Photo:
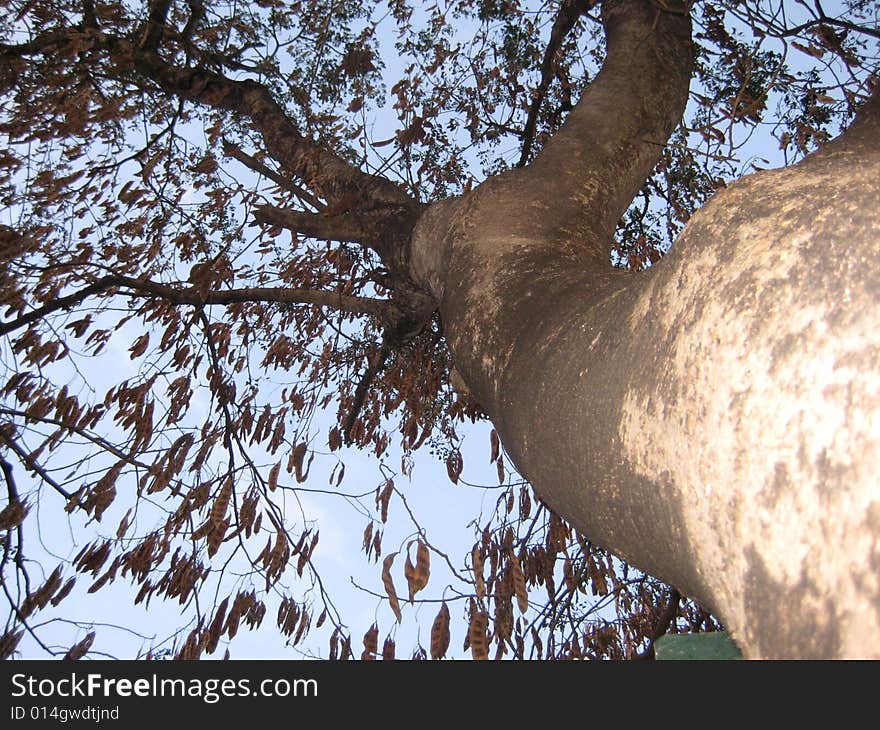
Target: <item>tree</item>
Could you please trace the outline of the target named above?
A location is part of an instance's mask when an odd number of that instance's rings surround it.
[[[474,655],[553,656],[634,656],[666,630],[718,628],[694,598],[711,609],[749,657],[880,655],[880,588],[877,577],[880,444],[876,258],[880,112],[876,86],[878,28],[870,25],[871,3],[850,0],[831,10],[812,4],[664,0],[528,2],[464,0],[422,8],[399,0],[363,5],[322,0],[206,6],[198,0],[133,3],[8,2],[2,26],[3,193],[8,212],[0,258],[5,310],[1,452],[8,497],[2,512],[4,589],[10,610],[1,649],[10,656],[25,633],[40,641],[31,616],[62,601],[80,574],[92,574],[91,593],[122,579],[134,585],[136,602],[175,598],[194,616],[174,648],[176,657],[211,653],[244,622],[256,627],[276,595],[278,626],[295,643],[328,621],[331,656],[352,656],[351,633],[311,566],[319,532],[305,517],[293,526],[279,498],[303,490],[315,458],[334,461],[333,488],[343,479],[346,446],[385,454],[398,443],[405,474],[423,447],[442,455],[453,483],[463,477],[458,431],[467,420],[491,419],[491,458],[506,489],[467,558],[467,639]],[[402,561],[411,599],[426,586],[431,558],[447,556],[419,529],[399,551],[381,554],[389,501],[406,499],[390,473],[377,488],[364,551],[379,562],[389,611],[402,618],[393,572]],[[38,506],[99,524],[76,556],[36,579],[25,545]],[[791,165],[731,182],[750,135],[770,127]],[[397,127],[390,139],[372,136],[391,42],[406,65],[391,90]],[[450,612],[444,599],[432,627],[431,656],[448,651]],[[107,391],[87,369],[115,346],[136,368],[103,368]],[[365,633],[363,656],[394,654],[393,639],[379,653],[376,624]],[[311,579],[306,599],[285,591],[287,570]],[[594,595],[614,595],[618,621],[597,616]],[[549,596],[528,625],[516,613],[529,610],[539,585]],[[541,505],[504,471],[507,463],[527,479]],[[91,647],[91,632],[66,653],[82,657]],[[326,430],[314,418],[328,407],[336,418]]]

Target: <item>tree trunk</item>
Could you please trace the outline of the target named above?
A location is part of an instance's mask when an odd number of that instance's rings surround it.
[[[531,166],[490,179],[467,196],[430,207],[420,220],[411,245],[413,275],[436,299],[458,372],[495,425],[509,454],[543,499],[592,540],[713,608],[748,657],[880,656],[880,328],[880,258],[877,254],[880,180],[880,100],[876,94],[847,134],[795,167],[752,175],[716,195],[688,224],[670,255],[646,273],[612,270],[608,253],[616,222],[649,173],[685,105],[692,61],[688,17],[630,0],[602,4],[609,50],[605,66],[565,125]]]

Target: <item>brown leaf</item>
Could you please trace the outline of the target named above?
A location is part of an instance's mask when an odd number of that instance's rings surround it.
[[[279,461],[274,465],[270,471],[268,478],[268,489],[271,491],[275,491],[277,484],[281,466],[281,462]]]
[[[378,652],[378,626],[374,623],[371,627],[365,634],[363,640],[364,650],[361,656],[361,660],[375,660],[376,655]]]
[[[373,524],[371,520],[365,528],[363,535],[363,549],[366,555],[369,556],[372,548]]]
[[[430,554],[427,546],[420,538],[417,542],[416,561],[415,565],[411,564],[409,553],[407,550],[407,560],[405,566],[405,576],[407,580],[409,591],[409,599],[412,604],[415,595],[427,585],[430,574]]]
[[[14,499],[8,503],[6,507],[0,512],[0,531],[11,529],[21,524],[28,513],[29,507],[27,503]]]
[[[11,657],[15,650],[24,632],[24,628],[17,631],[10,630],[5,632],[0,638],[0,660],[5,660]]]
[[[300,484],[305,481],[308,474],[308,470],[303,471],[303,466],[304,458],[307,450],[307,446],[305,442],[297,444],[297,445],[294,449],[292,457],[297,480]]]
[[[382,656],[383,660],[395,660],[395,643],[390,634],[385,640],[383,647]]]
[[[129,509],[121,520],[117,529],[116,536],[117,539],[120,540],[124,537],[130,525],[129,519],[131,513],[131,509]]]
[[[486,633],[488,622],[488,614],[482,611],[477,610],[473,610],[469,626],[468,633],[469,643],[473,659],[478,660],[484,660],[488,659],[488,643]]]
[[[51,599],[51,605],[56,608],[60,603],[71,591],[76,581],[75,577],[70,577],[65,583],[55,596]]]
[[[229,597],[227,596],[221,603],[216,612],[213,620],[208,630],[208,638],[206,646],[206,653],[211,654],[216,650],[220,637],[224,631],[226,610],[228,605]]]
[[[430,647],[432,659],[440,659],[444,657],[448,649],[450,642],[450,615],[448,607],[445,601],[444,601],[433,623],[431,631],[431,643]]]
[[[204,523],[197,528],[192,534],[192,539],[197,540],[201,539],[205,537],[211,532],[213,528],[213,524],[210,519],[206,519]],[[258,556],[258,562],[260,559]]]
[[[149,342],[149,333],[145,333],[135,340],[130,349],[130,359],[134,359],[140,356],[145,352]]]
[[[391,567],[395,558],[398,553],[395,552],[388,555],[383,561],[382,576],[382,581],[389,599],[390,605],[399,624],[402,619],[401,612],[397,595],[390,572]]]
[[[481,551],[479,545],[475,545],[472,550],[472,557],[474,580],[477,598],[481,600],[485,597],[486,591],[483,572],[484,566],[484,559]]]
[[[525,614],[528,609],[528,594],[523,573],[519,561],[515,556],[511,555],[510,560],[510,567],[513,581],[514,591],[517,599],[517,603],[521,614]]]
[[[342,441],[341,434],[339,428],[334,426],[329,433],[329,447],[331,451],[338,450],[342,445]]]
[[[463,459],[460,452],[456,450],[450,453],[446,460],[446,466],[448,475],[451,481],[456,485],[463,470]]]
[[[193,167],[194,172],[205,174],[210,174],[217,170],[218,166],[217,160],[211,155],[206,155],[200,162]]]
[[[382,533],[378,531],[374,533],[372,546],[374,555],[376,560],[381,556],[382,544]]]
[[[225,515],[232,495],[233,485],[233,481],[231,476],[227,476],[216,499],[215,500],[210,513],[210,520],[216,527],[222,522]]]
[[[63,658],[65,660],[70,660],[74,661],[82,658],[87,653],[93,642],[95,637],[95,632],[91,631],[79,642],[73,645],[68,651]]]
[[[217,553],[222,543],[229,525],[228,520],[222,520],[218,523],[212,523],[212,527],[207,536],[207,551],[209,558]]]
[[[380,511],[381,519],[383,523],[387,522],[389,503],[394,490],[394,480],[388,479],[385,484],[383,490],[376,496],[376,504]]]
[[[337,660],[338,642],[339,630],[337,626],[333,631],[329,640],[329,652],[328,656],[330,660]]]
[[[520,495],[520,517],[522,521],[527,520],[530,515],[531,509],[531,500],[528,487],[523,485]]]
[[[419,582],[419,591],[427,585],[430,574],[430,554],[428,545],[419,539],[417,546],[416,565],[416,576]]]

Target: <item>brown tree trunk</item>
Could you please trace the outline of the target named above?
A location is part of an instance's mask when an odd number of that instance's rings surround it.
[[[843,137],[795,167],[753,175],[721,192],[691,220],[669,256],[645,274],[611,270],[608,253],[615,224],[654,165],[663,144],[683,111],[692,66],[688,17],[660,11],[652,3],[629,0],[603,4],[608,42],[607,63],[567,122],[532,165],[489,180],[467,196],[433,206],[423,215],[413,237],[412,274],[436,298],[458,372],[497,428],[513,460],[544,500],[593,540],[714,609],[748,657],[880,656],[880,329],[880,258],[877,254],[880,189],[880,99],[875,98]]]

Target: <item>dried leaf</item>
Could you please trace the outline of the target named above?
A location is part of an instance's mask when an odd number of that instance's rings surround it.
[[[450,642],[450,613],[446,602],[444,601],[433,623],[431,631],[431,641],[430,650],[432,659],[440,659],[444,657],[448,649]]]
[[[430,553],[427,544],[420,540],[417,545],[416,568],[416,577],[418,581],[419,591],[427,585],[430,574]]]
[[[218,551],[222,543],[229,524],[228,520],[222,520],[218,523],[213,523],[212,528],[207,536],[207,552],[209,557],[213,557]]]
[[[125,535],[130,525],[129,519],[131,513],[131,509],[129,509],[124,516],[120,522],[116,532],[116,536],[117,540],[121,540]]]
[[[481,600],[485,598],[486,590],[483,572],[484,572],[484,559],[481,551],[479,545],[475,545],[472,550],[472,558],[475,589],[477,598]]]
[[[56,608],[60,603],[71,591],[76,581],[76,577],[70,577],[58,592],[51,600],[51,605]]]
[[[219,526],[225,515],[232,495],[233,485],[233,481],[231,476],[227,476],[216,499],[215,500],[210,513],[210,520],[215,526],[215,528]]]
[[[328,439],[329,443],[329,447],[331,451],[335,451],[342,447],[342,440],[339,428],[335,426],[330,430]]]
[[[8,503],[6,507],[0,512],[0,531],[14,528],[21,524],[28,513],[29,507],[26,501],[24,502],[14,499]]]
[[[71,660],[73,661],[81,659],[87,653],[93,642],[95,637],[95,632],[93,631],[87,634],[81,641],[73,645],[68,651],[63,658],[65,660]]]
[[[528,594],[523,573],[519,562],[515,555],[510,555],[510,567],[512,576],[514,591],[517,599],[517,603],[521,614],[525,614],[528,609]]]
[[[383,523],[387,522],[389,503],[394,490],[394,480],[388,479],[385,483],[384,487],[381,492],[377,494],[376,501],[377,508],[380,509],[381,520]]]
[[[364,650],[361,656],[361,660],[375,660],[376,655],[378,652],[378,626],[374,623],[371,627],[365,634],[363,640]]]
[[[130,359],[134,359],[141,356],[146,350],[150,339],[149,333],[145,333],[137,338],[130,349]]]
[[[336,660],[337,658],[339,630],[337,626],[333,631],[329,640],[329,652],[328,656],[330,660]]]
[[[407,558],[405,566],[405,576],[407,580],[409,591],[409,600],[412,603],[416,594],[420,591],[427,585],[430,574],[430,554],[427,546],[420,538],[417,542],[416,559],[415,565],[411,564],[409,553],[407,549]]]
[[[308,470],[303,471],[304,464],[303,464],[307,449],[307,444],[303,442],[298,444],[294,449],[292,457],[297,482],[302,483],[307,479],[308,474]]]
[[[372,548],[373,524],[371,520],[365,528],[363,535],[363,548],[366,555],[369,556]]]
[[[520,495],[520,517],[522,521],[527,520],[530,515],[531,509],[531,500],[528,486],[523,486]]]
[[[383,647],[382,656],[383,660],[395,660],[395,643],[390,634],[385,640]]]
[[[446,460],[446,466],[448,475],[451,481],[456,485],[463,470],[463,459],[461,453],[456,450],[450,453]]]
[[[396,552],[387,556],[383,562],[382,575],[382,581],[389,599],[390,606],[399,624],[402,619],[401,612],[397,595],[390,572],[392,564],[397,554]]]
[[[6,631],[0,638],[0,660],[5,660],[11,657],[15,650],[24,632],[24,628],[17,631],[11,630]]]
[[[270,471],[268,478],[268,489],[273,492],[277,488],[278,478],[280,473],[281,463],[280,461],[274,465]]]
[[[216,650],[219,640],[224,630],[226,610],[228,605],[229,597],[227,596],[221,603],[216,612],[213,620],[208,630],[208,638],[205,649],[206,653],[211,654]]]
[[[488,659],[488,644],[486,632],[489,618],[485,612],[477,610],[472,611],[468,632],[469,643],[473,659],[478,660],[484,660]]]

